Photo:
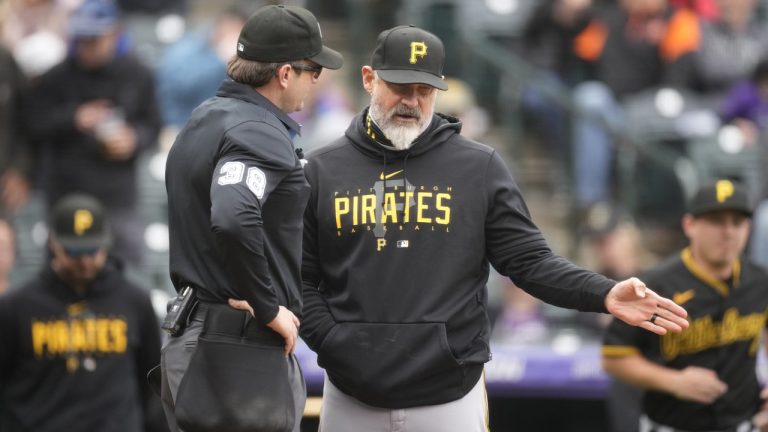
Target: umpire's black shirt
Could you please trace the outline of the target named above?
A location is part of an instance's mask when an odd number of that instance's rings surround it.
[[[227,80],[221,85],[216,95],[203,103],[194,111],[170,151],[166,167],[170,240],[170,269],[172,282],[177,290],[188,284],[199,288],[198,297],[203,301],[225,303],[228,298],[245,299],[252,307],[259,322],[268,323],[277,315],[278,305],[284,305],[299,316],[301,310],[300,267],[302,243],[302,218],[309,192],[300,161],[293,148],[292,137],[299,132],[299,125],[273,104],[249,86]]]

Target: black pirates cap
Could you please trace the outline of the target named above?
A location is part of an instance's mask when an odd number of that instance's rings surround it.
[[[339,69],[343,63],[343,57],[337,52],[323,45],[321,29],[317,20],[311,12],[301,7],[288,5],[269,5],[258,9],[254,14],[249,17],[240,33],[237,46],[237,56],[249,60],[267,63],[277,63],[294,61],[307,58],[328,69]]]
[[[96,199],[88,195],[76,193],[68,195],[60,199],[54,206],[51,217],[50,226],[55,238],[69,254],[74,256],[93,253],[102,248],[108,247],[111,242],[111,236],[104,209]]]
[[[739,212],[751,217],[752,213],[752,209],[746,188],[739,183],[726,179],[722,179],[709,183],[700,188],[689,203],[688,209],[688,213],[697,216],[711,212],[727,210]]]
[[[447,90],[448,87],[443,78],[443,68],[445,57],[444,45],[436,35],[414,26],[407,26],[398,26],[384,31],[378,36],[376,48],[373,53],[371,66],[378,74],[380,78],[388,82],[399,84],[426,84],[442,90]]]

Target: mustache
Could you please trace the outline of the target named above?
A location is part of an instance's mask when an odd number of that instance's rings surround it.
[[[390,119],[396,115],[412,117],[419,119],[421,118],[421,110],[417,107],[411,108],[404,105],[398,105],[392,109],[389,114]]]

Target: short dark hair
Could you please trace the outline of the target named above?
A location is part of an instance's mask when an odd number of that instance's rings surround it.
[[[266,63],[244,59],[236,55],[229,60],[227,67],[227,75],[234,81],[256,88],[266,85],[276,74],[278,69],[287,63],[298,76],[304,71],[301,64],[296,62]]]
[[[235,55],[232,56],[227,65],[227,75],[234,81],[256,88],[266,85],[276,74],[277,69],[285,63],[264,63],[245,59]]]

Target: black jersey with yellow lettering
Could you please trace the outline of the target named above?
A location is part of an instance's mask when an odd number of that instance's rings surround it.
[[[133,432],[144,429],[144,407],[150,395],[145,374],[160,360],[160,334],[155,313],[146,292],[128,282],[119,270],[108,264],[88,287],[85,295],[79,295],[49,268],[26,284],[0,297],[0,430],[21,432],[98,431]]]
[[[603,356],[620,356],[640,354],[652,361],[669,368],[682,369],[688,366],[696,366],[713,370],[728,386],[728,392],[711,405],[681,400],[667,393],[648,391],[644,397],[644,412],[655,422],[686,430],[724,430],[750,417],[760,407],[759,386],[756,374],[756,359],[768,312],[768,276],[763,269],[744,260],[735,262],[732,280],[721,281],[705,273],[693,260],[689,249],[684,249],[680,255],[668,259],[642,277],[648,286],[662,296],[672,299],[688,311],[690,327],[682,332],[659,336],[614,319],[604,337]]]
[[[409,150],[398,151],[389,145],[365,111],[355,118],[343,138],[309,155],[305,173],[312,188],[304,225],[303,279],[305,308],[301,329],[303,338],[318,354],[318,358],[336,387],[370,405],[397,408],[443,403],[463,397],[476,383],[490,355],[486,284],[490,265],[535,296],[555,305],[591,311],[605,311],[604,296],[616,282],[578,267],[552,253],[539,229],[532,221],[523,196],[501,156],[494,149],[461,136],[458,119],[438,114]]]

